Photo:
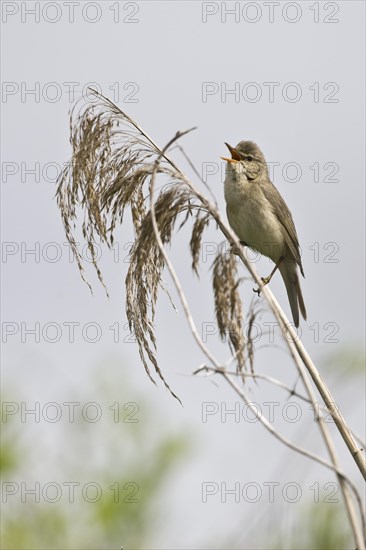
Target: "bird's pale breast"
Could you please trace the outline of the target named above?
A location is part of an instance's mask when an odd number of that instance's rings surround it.
[[[262,254],[269,257],[275,262],[284,254],[286,248],[280,224],[274,213],[271,205],[262,192],[258,183],[249,181],[246,178],[243,184],[243,178],[238,179],[235,174],[229,174],[225,181],[225,197],[227,204],[227,215],[229,223],[241,241]]]

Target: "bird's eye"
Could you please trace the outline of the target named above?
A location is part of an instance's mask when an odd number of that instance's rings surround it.
[[[249,162],[251,162],[253,160],[253,156],[249,155],[246,157]]]

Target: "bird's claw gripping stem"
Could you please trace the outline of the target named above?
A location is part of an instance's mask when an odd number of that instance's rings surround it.
[[[270,282],[271,277],[269,276],[264,278],[262,277],[261,279],[264,287],[266,285]],[[259,286],[257,289],[253,288],[253,292],[257,293],[259,298],[260,296],[261,290]]]
[[[274,274],[283,260],[283,256],[281,256],[270,274],[270,275],[264,278],[263,277],[261,278],[263,285],[264,286],[268,284],[271,280]],[[258,294],[258,297],[260,297],[260,293],[261,291],[259,286],[257,289],[252,288],[254,289],[252,290]]]

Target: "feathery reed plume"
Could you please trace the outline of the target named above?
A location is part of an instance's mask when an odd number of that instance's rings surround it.
[[[220,336],[224,338],[228,336],[229,345],[233,354],[235,354],[237,361],[237,367],[240,372],[245,368],[245,357],[244,353],[245,345],[243,326],[243,316],[241,299],[238,290],[239,281],[237,274],[237,269],[235,255],[226,251],[221,246],[213,263],[213,288],[215,304],[215,310]]]
[[[99,279],[106,289],[98,261],[96,242],[104,243],[109,247],[113,246],[115,228],[122,224],[126,207],[131,211],[135,240],[130,253],[130,263],[126,279],[126,312],[130,330],[134,333],[138,344],[140,357],[149,378],[155,383],[150,370],[151,366],[174,396],[159,367],[156,357],[156,341],[154,327],[154,316],[165,263],[154,234],[150,209],[146,200],[150,193],[149,184],[158,158],[158,174],[168,181],[154,197],[155,215],[160,236],[164,245],[171,245],[178,218],[182,219],[178,230],[192,217],[193,225],[189,246],[192,258],[192,269],[198,276],[201,244],[204,232],[215,213],[197,196],[185,177],[174,164],[133,120],[108,99],[92,89],[96,103],[75,105],[70,114],[70,141],[72,148],[72,157],[60,175],[56,194],[67,238],[70,244],[83,280],[92,288],[86,280],[82,260],[74,234],[81,208],[84,214],[81,229]],[[216,316],[221,336],[227,332],[230,349],[235,352],[238,368],[241,372],[245,365],[241,299],[237,289],[238,285],[236,265],[232,255],[219,252],[214,264],[213,283]]]

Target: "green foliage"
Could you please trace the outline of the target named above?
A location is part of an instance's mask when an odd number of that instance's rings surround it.
[[[331,354],[326,357],[324,361],[325,367],[334,372],[334,368],[342,372],[343,376],[345,371],[348,375],[346,376],[364,374],[365,370],[365,357],[362,349],[358,346],[354,347],[348,346],[344,346],[336,352],[338,353]]]
[[[265,547],[269,549],[314,550],[349,550],[353,548],[352,536],[347,521],[345,521],[343,504],[322,503],[316,504],[312,503],[303,507],[302,513],[298,514],[290,532],[286,534],[273,531],[272,536]]]
[[[156,523],[169,515],[169,499],[166,493],[168,479],[189,447],[189,438],[185,433],[178,437],[171,436],[161,420],[149,407],[147,403],[139,398],[139,421],[135,423],[125,423],[110,421],[91,426],[79,421],[66,425],[64,437],[57,442],[57,455],[43,448],[42,441],[30,436],[30,427],[26,423],[21,425],[22,431],[16,427],[16,420],[12,417],[3,423],[2,440],[1,470],[3,483],[11,481],[19,486],[24,480],[28,487],[34,487],[35,479],[41,480],[43,473],[46,481],[40,481],[41,491],[40,502],[36,502],[34,495],[21,496],[20,490],[15,496],[8,495],[7,502],[3,505],[1,549],[80,549],[139,548],[148,546]],[[52,478],[62,489],[62,498],[55,502],[50,502],[42,496],[42,486]],[[82,487],[91,480],[103,490],[100,498],[93,502],[82,497]],[[110,389],[97,384],[101,402],[112,403]],[[73,499],[62,483],[66,480],[78,482]],[[126,383],[122,390],[126,396]]]

